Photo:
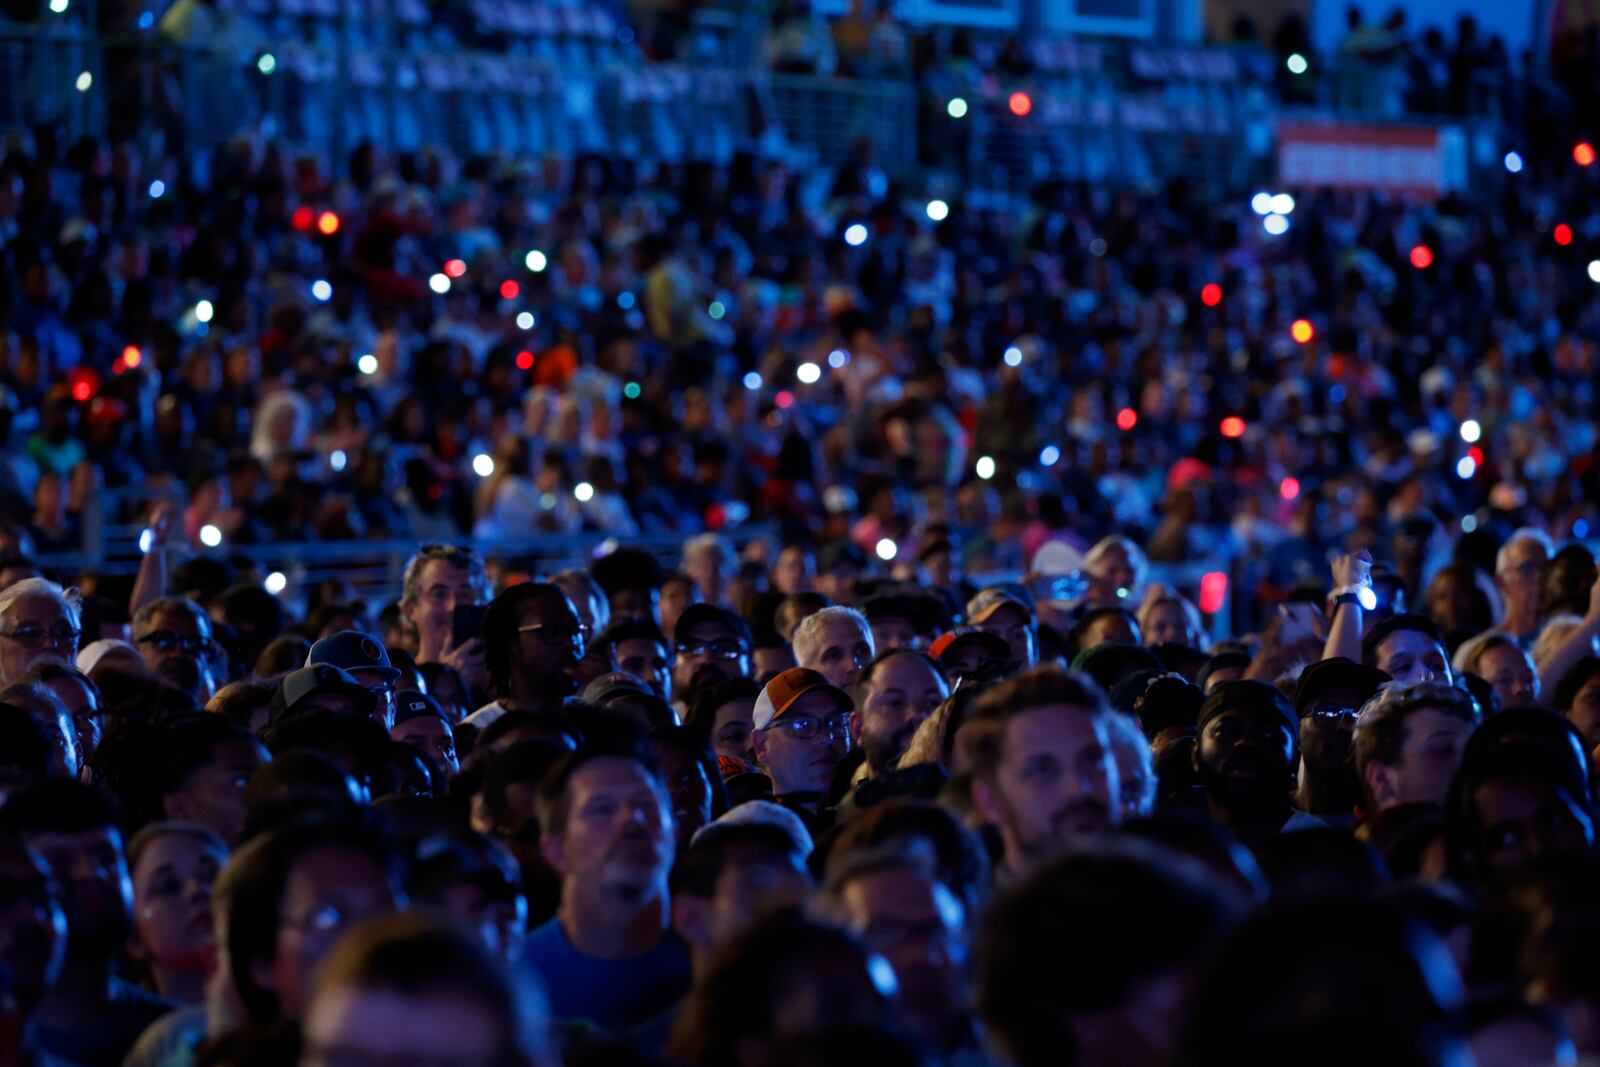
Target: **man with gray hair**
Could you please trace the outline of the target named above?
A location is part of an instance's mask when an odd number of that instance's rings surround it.
[[[684,543],[681,570],[695,582],[703,602],[728,608],[728,587],[738,570],[738,557],[731,543],[722,535],[707,532],[691,537]]]
[[[209,700],[216,688],[216,681],[211,675],[206,659],[212,636],[211,619],[200,606],[185,597],[167,596],[149,602],[139,609],[132,621],[133,642],[153,674],[189,694],[201,707]]]
[[[453,619],[456,606],[485,606],[493,595],[482,556],[471,548],[436,544],[423,546],[409,561],[404,572],[401,612],[418,637],[416,659],[419,664],[438,662],[456,668],[475,689],[485,687],[489,682],[482,639],[473,636],[457,645],[453,639]]]
[[[81,634],[80,613],[81,599],[76,589],[63,589],[60,585],[42,578],[27,578],[0,591],[0,686],[13,684],[34,667],[49,662],[71,665],[76,655]]]
[[[875,651],[870,625],[862,613],[852,608],[835,606],[824,608],[807,617],[794,632],[792,642],[797,665],[821,673],[832,685],[850,694],[862,670],[874,659]]]
[[[1505,614],[1497,630],[1514,639],[1525,650],[1530,648],[1543,622],[1541,598],[1541,575],[1554,550],[1550,539],[1543,531],[1530,527],[1523,527],[1512,532],[1497,554],[1494,581],[1505,603]]]

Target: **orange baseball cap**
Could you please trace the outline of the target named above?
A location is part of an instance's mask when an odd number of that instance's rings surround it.
[[[821,673],[807,668],[795,667],[781,672],[770,680],[757,698],[753,712],[753,728],[759,731],[768,728],[774,720],[785,713],[801,696],[814,691],[824,691],[834,698],[843,710],[853,710],[855,704],[844,691],[832,685]]]

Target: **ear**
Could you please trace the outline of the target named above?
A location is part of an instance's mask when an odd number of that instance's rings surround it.
[[[758,766],[764,770],[768,767],[767,752],[767,739],[764,731],[753,730],[751,734],[752,743],[755,753]]]
[[[683,940],[696,949],[703,950],[707,949],[709,910],[707,900],[682,894],[678,894],[672,898],[672,928]]]
[[[998,795],[993,788],[992,784],[980,778],[974,778],[971,784],[971,795],[975,807],[987,823],[999,827],[1003,822],[1001,806]]]
[[[861,711],[857,709],[852,711],[849,717],[849,733],[853,748],[859,748],[861,744],[861,736],[863,724]]]
[[[1395,785],[1391,769],[1386,765],[1373,761],[1366,767],[1363,777],[1363,783],[1376,805],[1381,808],[1395,793]]]
[[[564,836],[554,835],[542,835],[538,845],[541,855],[549,866],[558,874],[565,875],[568,870],[564,855]]]

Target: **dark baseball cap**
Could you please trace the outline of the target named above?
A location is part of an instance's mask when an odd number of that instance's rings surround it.
[[[629,673],[617,671],[612,671],[600,675],[587,684],[581,694],[581,699],[587,703],[602,706],[613,697],[623,693],[648,694],[652,691],[643,680]]]
[[[400,677],[401,672],[393,667],[382,644],[368,634],[353,630],[344,630],[322,639],[312,645],[307,660],[307,665],[328,664],[348,672],[358,670],[381,672],[391,684]]]
[[[754,641],[750,628],[743,618],[734,612],[712,604],[699,603],[688,606],[679,617],[674,626],[673,638],[675,645],[688,642],[693,627],[707,623],[716,623],[728,629],[732,635],[743,642],[747,650],[753,647]]]
[[[1229,711],[1239,710],[1255,713],[1278,714],[1294,736],[1298,737],[1299,719],[1288,699],[1276,686],[1260,681],[1242,679],[1220,683],[1201,705],[1197,717],[1196,729],[1203,732],[1209,721]]]
[[[1305,715],[1327,695],[1335,693],[1350,693],[1355,699],[1351,706],[1358,709],[1376,694],[1380,687],[1393,680],[1386,672],[1343,657],[1334,657],[1310,665],[1300,674],[1294,696],[1294,707],[1298,714]]]
[[[448,723],[448,719],[441,707],[434,699],[427,695],[416,691],[404,690],[396,694],[395,705],[395,725],[417,718],[432,716]]]
[[[317,663],[301,668],[284,676],[269,708],[269,725],[275,725],[284,719],[307,710],[306,702],[315,695],[321,693],[337,693],[350,699],[358,713],[369,714],[376,708],[376,698],[370,690],[360,684],[347,672],[330,664]]]

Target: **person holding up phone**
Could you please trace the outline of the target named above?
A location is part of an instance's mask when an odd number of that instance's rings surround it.
[[[417,663],[439,662],[454,667],[475,690],[487,689],[489,681],[480,629],[476,633],[470,623],[472,611],[461,613],[462,630],[458,632],[457,607],[480,608],[490,599],[490,587],[482,557],[470,548],[446,545],[425,545],[408,563],[404,574],[401,612],[418,634]]]

